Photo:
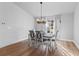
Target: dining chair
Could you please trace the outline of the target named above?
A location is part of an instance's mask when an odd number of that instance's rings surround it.
[[[46,41],[48,40],[44,38],[44,33],[40,31],[36,31],[36,34],[37,44],[39,48],[41,45],[42,50],[44,46],[46,46],[45,51],[46,55],[45,53],[46,56],[48,54],[48,50],[50,46],[50,42]],[[43,50],[42,53],[43,55]]]
[[[29,35],[29,42],[30,46],[35,47],[36,47],[36,39],[35,32],[32,30],[30,30],[29,33],[28,37]]]
[[[56,50],[57,52],[57,37],[58,31],[56,31],[56,33],[52,36],[51,45],[51,49],[53,52],[54,55]]]
[[[51,39],[55,36],[51,35],[52,36],[48,35],[44,35],[44,41],[46,42],[44,42],[46,46],[45,51],[46,49],[46,55],[48,55],[49,50],[51,53],[52,54],[54,44],[53,46],[51,43],[54,43],[54,40]]]
[[[39,45],[43,44],[43,35],[41,31],[35,31],[36,33],[36,37],[38,48],[39,46]]]

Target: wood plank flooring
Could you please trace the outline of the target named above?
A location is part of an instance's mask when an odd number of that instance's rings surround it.
[[[11,45],[8,46],[3,48],[0,48],[0,56],[45,56],[45,51],[44,50],[36,49],[38,48],[29,47],[26,41],[24,41]],[[46,55],[51,56],[79,56],[79,50],[78,49],[73,42],[70,42],[66,41],[68,42],[64,41],[57,41],[57,49],[56,49],[54,54],[52,51],[48,51],[48,54]]]

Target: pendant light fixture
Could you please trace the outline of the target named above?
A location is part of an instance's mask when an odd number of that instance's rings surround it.
[[[40,17],[37,21],[37,23],[46,23],[46,22],[43,17],[42,12],[42,6],[43,2],[40,2],[41,12]]]

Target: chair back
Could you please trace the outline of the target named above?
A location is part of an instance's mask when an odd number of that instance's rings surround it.
[[[30,35],[31,40],[35,40],[35,34],[33,30],[28,31],[31,32],[29,33]]]
[[[43,39],[43,37],[41,31],[36,31],[36,39],[40,41],[44,40]]]

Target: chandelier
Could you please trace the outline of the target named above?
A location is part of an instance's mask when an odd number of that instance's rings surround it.
[[[45,19],[42,15],[42,6],[43,2],[40,2],[41,10],[41,14],[40,18],[37,19],[37,23],[46,23]]]

